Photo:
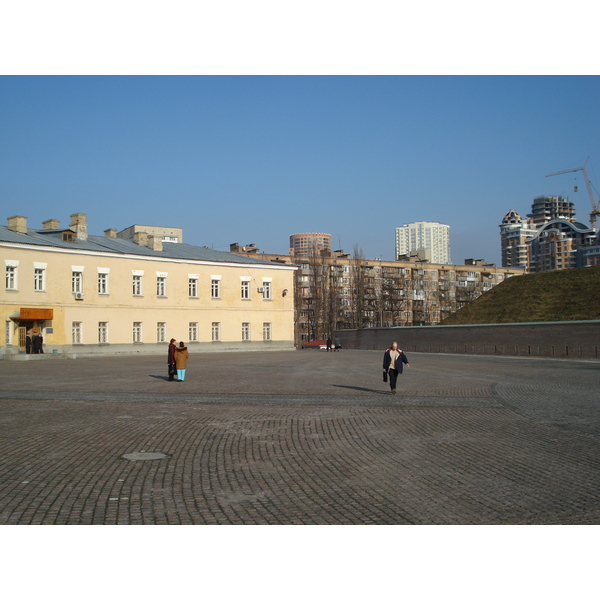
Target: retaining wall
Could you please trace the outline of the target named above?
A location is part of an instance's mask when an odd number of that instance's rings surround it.
[[[554,357],[559,358],[600,358],[600,320],[544,323],[523,323],[509,324],[379,328],[356,330],[339,330],[334,333],[345,349],[384,350],[389,347],[392,341],[397,341],[401,350],[423,352],[440,353]]]

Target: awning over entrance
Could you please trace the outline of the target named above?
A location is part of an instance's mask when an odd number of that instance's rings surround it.
[[[53,309],[29,308],[20,308],[20,311],[18,315],[14,315],[9,318],[14,321],[21,321],[44,320],[53,320]]]

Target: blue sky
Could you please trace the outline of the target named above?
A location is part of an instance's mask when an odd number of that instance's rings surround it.
[[[537,194],[567,194],[575,203],[579,220],[587,222],[590,205],[581,173],[545,178],[549,172],[578,167],[590,156],[588,171],[593,183],[600,189],[600,123],[597,106],[600,89],[599,76],[446,76],[48,76],[0,77],[0,193],[3,217],[25,214],[34,228],[47,218],[59,218],[65,227],[72,212],[86,212],[90,233],[101,235],[106,227],[122,229],[133,224],[182,226],[185,242],[227,250],[231,242],[254,243],[266,252],[287,253],[289,233],[326,231],[349,252],[357,243],[368,257],[394,258],[394,227],[417,220],[439,221],[451,226],[452,258],[457,264],[471,257],[500,263],[498,224],[511,207],[524,215]]]

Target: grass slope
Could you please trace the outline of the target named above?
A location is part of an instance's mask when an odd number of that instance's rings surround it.
[[[584,320],[600,319],[600,267],[591,267],[511,277],[443,321],[441,325],[480,324]]]

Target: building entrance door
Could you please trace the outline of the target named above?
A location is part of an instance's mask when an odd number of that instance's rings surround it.
[[[20,352],[26,352],[27,340],[26,341],[27,332],[30,328],[35,330],[34,325],[38,325],[32,321],[19,321],[18,334],[18,343]]]
[[[19,351],[21,352],[25,352],[26,350],[26,336],[27,328],[25,327],[20,327],[22,326],[18,327],[18,343]]]

